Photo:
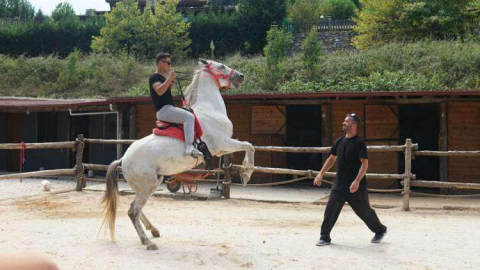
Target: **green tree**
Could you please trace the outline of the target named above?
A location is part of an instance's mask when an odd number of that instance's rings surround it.
[[[170,52],[175,57],[185,57],[191,42],[189,38],[189,31],[190,24],[185,21],[181,13],[177,11],[179,0],[165,0],[163,4],[156,2],[155,7],[154,43],[156,51],[152,52],[152,57],[160,51]]]
[[[41,22],[45,20],[46,18],[46,17],[41,9],[39,9],[35,15],[35,18],[34,19],[39,22]]]
[[[267,44],[264,49],[264,52],[268,65],[273,65],[273,66],[277,65],[280,61],[284,59],[288,51],[293,43],[293,38],[291,34],[287,33],[282,29],[275,25],[272,25],[270,29],[267,33]]]
[[[240,24],[242,34],[247,44],[245,49],[247,53],[259,53],[266,44],[266,33],[272,24],[282,25],[281,24],[286,15],[286,5],[285,0],[242,0],[239,2]]]
[[[100,31],[100,36],[94,37],[92,43],[92,50],[96,52],[101,52],[116,53],[127,52],[127,54],[133,53],[132,48],[142,31],[141,22],[141,13],[137,3],[135,0],[123,0],[117,3],[115,8],[109,13],[105,14],[106,24]]]
[[[473,27],[472,20],[474,15],[465,12],[472,0],[458,0],[454,1],[442,0],[431,0],[427,1],[408,1],[405,5],[398,25],[403,29],[401,37],[407,39],[417,40],[426,37],[433,39],[439,40],[463,38],[467,37],[470,33]]]
[[[238,13],[229,14],[228,12],[206,12],[197,14],[189,13],[187,18],[191,25],[189,32],[189,36],[192,40],[191,49],[191,56],[198,56],[210,52],[210,43],[213,39],[215,46],[215,55],[219,56],[223,56],[241,51],[243,45],[244,39],[241,34]]]
[[[239,0],[208,0],[208,5],[211,6],[215,6],[213,7],[220,6],[234,6],[238,4]]]
[[[35,11],[31,3],[27,0],[0,0],[0,18],[12,19],[31,20],[35,17]]]
[[[303,50],[301,56],[303,65],[307,75],[307,80],[314,80],[316,76],[316,72],[320,63],[320,60],[322,56],[322,46],[319,40],[319,35],[317,29],[313,26],[305,39],[302,43],[302,48]]]
[[[73,8],[71,4],[65,2],[57,5],[55,9],[52,12],[51,17],[55,23],[57,23],[60,27],[75,28],[79,26],[80,22],[80,21]]]
[[[356,47],[360,49],[381,45],[393,40],[399,35],[399,21],[401,17],[403,8],[406,0],[376,1],[378,0],[360,0],[362,7],[359,13],[355,30],[359,35],[353,39],[353,42]]]
[[[394,41],[412,41],[424,39],[443,40],[461,39],[468,38],[477,26],[475,23],[475,14],[466,11],[473,0],[460,0],[456,1],[440,0],[418,1],[420,0],[394,0],[388,1],[366,0],[361,0],[362,9],[360,10],[355,30],[359,35],[353,40],[356,47],[361,49],[380,45]]]
[[[361,8],[360,0],[352,0],[352,1],[358,9],[362,9]]]
[[[472,0],[470,4],[469,5],[470,8],[480,8],[480,0]]]
[[[282,63],[286,57],[288,51],[291,47],[293,43],[293,38],[291,34],[286,32],[281,28],[273,24],[270,29],[267,33],[267,44],[264,48],[264,52],[266,63],[266,67],[264,77],[265,83],[265,87],[269,89],[274,89],[278,84],[283,76],[284,69],[282,67]]]
[[[319,7],[322,1],[323,0],[297,0],[292,3],[291,1],[287,6],[288,16],[288,20],[293,24],[295,31],[300,32],[305,32],[309,30],[314,25],[318,25],[320,20]]]
[[[179,0],[166,0],[161,4],[155,1],[155,16],[152,12],[148,1],[144,13],[140,12],[137,2],[133,0],[123,0],[118,3],[111,13],[105,15],[106,21],[106,25],[101,30],[100,36],[94,38],[92,45],[92,49],[97,52],[106,52],[117,53],[124,52],[147,58],[153,57],[160,51],[166,51],[172,53],[174,57],[184,57],[191,42],[188,36],[188,30],[189,24],[183,20],[182,15],[176,10]]]

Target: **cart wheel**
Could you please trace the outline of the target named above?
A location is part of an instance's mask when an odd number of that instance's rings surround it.
[[[167,182],[167,184],[166,182],[167,188],[170,192],[175,193],[181,188],[181,183],[178,181],[173,180],[172,182]]]

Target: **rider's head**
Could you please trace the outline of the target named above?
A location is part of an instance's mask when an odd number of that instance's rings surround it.
[[[157,70],[161,72],[162,73],[166,73],[170,70],[171,64],[171,55],[167,53],[158,53],[156,57],[156,64]]]

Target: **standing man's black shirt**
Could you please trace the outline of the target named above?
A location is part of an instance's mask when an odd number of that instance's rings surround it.
[[[330,154],[337,156],[338,163],[337,179],[333,187],[344,191],[348,191],[352,183],[357,176],[362,164],[360,159],[368,159],[366,144],[364,140],[357,136],[350,138],[343,136],[337,139],[330,152]],[[364,176],[360,183],[359,188],[366,188],[366,177]]]
[[[174,105],[173,100],[173,98],[171,92],[171,87],[169,87],[167,91],[162,95],[161,96],[157,94],[155,90],[153,89],[153,85],[158,82],[164,83],[167,79],[161,75],[157,73],[152,74],[149,79],[150,93],[151,98],[155,106],[157,112],[159,110],[164,106],[167,105]]]

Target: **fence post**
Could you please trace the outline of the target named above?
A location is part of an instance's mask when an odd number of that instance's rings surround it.
[[[405,169],[403,181],[404,188],[403,195],[403,210],[405,211],[409,211],[410,189],[411,171],[412,153],[412,149],[413,145],[411,139],[406,139],[405,150]]]
[[[83,134],[79,134],[78,136],[77,134],[76,145],[76,163],[75,167],[76,171],[75,177],[77,182],[76,191],[82,191],[83,188],[86,187],[86,183],[83,164],[83,157],[84,143],[84,139]]]
[[[222,184],[222,189],[223,195],[225,199],[230,199],[231,176],[231,171],[232,165],[230,160],[231,158],[231,154],[227,154],[223,156],[224,160],[222,168],[224,172],[224,176],[225,178]]]

